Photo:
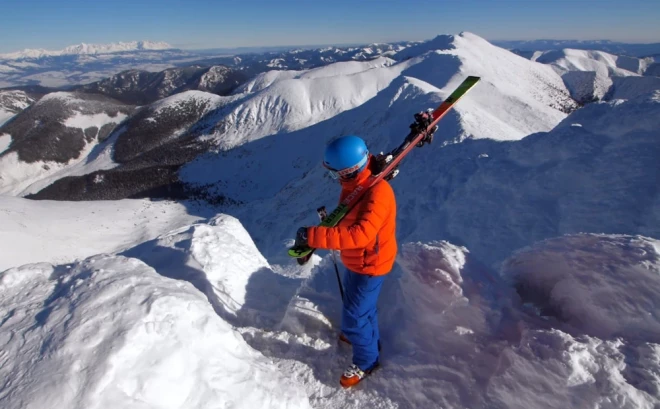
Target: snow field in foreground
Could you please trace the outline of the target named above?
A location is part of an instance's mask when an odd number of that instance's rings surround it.
[[[658,403],[660,347],[653,338],[654,321],[636,322],[636,337],[599,338],[583,323],[539,312],[519,299],[508,268],[503,278],[474,258],[466,248],[439,241],[403,244],[396,269],[387,277],[380,300],[380,313],[383,367],[356,390],[345,391],[338,387],[338,376],[350,360],[350,349],[336,344],[340,304],[331,258],[315,256],[311,265],[300,268],[294,263],[272,266],[262,257],[237,219],[221,214],[208,223],[184,226],[115,255],[99,255],[67,265],[31,264],[0,273],[1,376],[12,381],[0,392],[1,407],[170,408],[258,407],[379,408],[447,407],[532,408],[596,407],[603,408],[652,408]],[[658,281],[660,243],[646,238],[582,235],[558,238],[512,256],[504,266],[516,266],[515,275],[544,288],[552,288],[547,278],[566,275],[539,274],[537,268],[563,248],[565,272],[586,271],[586,267],[613,264],[617,269],[608,272],[595,268],[585,276],[596,282],[610,282],[608,299],[625,299],[631,312],[643,310],[650,300],[635,293],[646,279],[650,296]],[[603,288],[585,285],[579,298],[594,298]],[[612,313],[611,305],[593,303],[590,315]]]

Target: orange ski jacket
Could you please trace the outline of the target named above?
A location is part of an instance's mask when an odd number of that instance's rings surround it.
[[[358,202],[335,227],[308,227],[307,236],[309,246],[314,248],[340,250],[342,263],[351,271],[362,274],[378,276],[389,273],[394,263],[397,252],[397,246],[395,234],[396,210],[396,204],[393,190],[387,181],[382,180],[367,191]],[[340,202],[358,185],[366,180],[371,174],[369,166],[353,180],[342,182],[342,191],[340,197]]]

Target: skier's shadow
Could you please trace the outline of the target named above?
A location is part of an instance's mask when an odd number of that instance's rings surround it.
[[[227,288],[223,285],[222,280],[212,282],[205,271],[196,263],[192,263],[188,250],[191,246],[189,237],[170,246],[161,245],[157,239],[143,243],[131,249],[124,251],[121,255],[138,259],[151,267],[159,274],[167,278],[185,281],[191,284],[199,291],[206,296],[215,313],[234,327],[252,327],[266,331],[272,331],[278,323],[282,321],[289,301],[294,295],[300,284],[301,279],[289,278],[273,272],[270,268],[262,267],[251,273],[237,270],[236,274],[251,274],[246,285],[243,304],[236,309],[238,302]]]

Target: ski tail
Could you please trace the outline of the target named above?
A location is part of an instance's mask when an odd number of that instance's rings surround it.
[[[424,131],[419,133],[413,137],[409,135],[403,145],[397,149],[397,154],[378,175],[372,177],[367,180],[366,184],[357,186],[354,191],[347,195],[343,202],[328,215],[323,220],[319,225],[323,227],[335,227],[359,200],[367,190],[380,181],[397,167],[401,161],[428,133],[433,131],[436,125],[463,96],[479,82],[480,77],[473,76],[469,76],[432,112],[433,120]],[[301,258],[310,256],[316,249],[306,246],[289,248],[288,255],[295,258]]]

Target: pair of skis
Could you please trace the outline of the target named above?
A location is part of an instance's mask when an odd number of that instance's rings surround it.
[[[470,75],[443,101],[441,105],[432,112],[432,120],[424,123],[425,127],[421,129],[412,124],[410,133],[406,138],[403,144],[392,152],[392,158],[379,173],[370,177],[364,182],[356,187],[333,211],[322,220],[319,226],[326,227],[335,227],[370,188],[394,172],[403,158],[415,147],[424,143],[436,129],[436,125],[440,120],[481,78]],[[308,259],[316,249],[307,246],[295,246],[288,249],[288,256],[299,259]]]

